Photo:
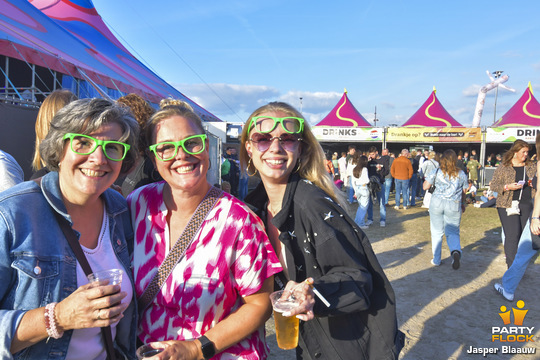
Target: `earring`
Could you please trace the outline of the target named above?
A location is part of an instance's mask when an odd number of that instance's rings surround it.
[[[246,170],[247,175],[251,177],[257,174],[257,170],[256,167],[254,172],[250,174],[249,171],[249,167],[250,169],[252,159],[250,158],[247,165]]]
[[[295,170],[294,171],[295,173],[299,171],[301,166],[301,158],[298,158],[297,166]]]

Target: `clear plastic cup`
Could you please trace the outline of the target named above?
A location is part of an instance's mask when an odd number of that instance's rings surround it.
[[[90,274],[87,276],[89,283],[99,282],[101,281],[108,280],[108,285],[117,285],[121,284],[122,280],[123,271],[120,269],[110,269],[108,270],[98,271]]]
[[[295,316],[284,317],[282,313],[290,311],[300,305],[299,302],[292,296],[284,297],[284,291],[280,290],[272,293],[270,299],[272,303],[274,314],[274,319],[276,331],[276,335],[278,347],[285,350],[293,349],[298,346],[299,326],[299,319]]]
[[[150,358],[162,352],[165,349],[153,348],[150,344],[146,344],[139,347],[136,352],[137,359],[141,359]]]

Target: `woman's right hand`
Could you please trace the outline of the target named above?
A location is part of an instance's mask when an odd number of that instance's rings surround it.
[[[129,303],[121,303],[122,299],[126,298],[127,292],[121,292],[121,285],[105,285],[87,284],[80,287],[65,299],[58,303],[56,307],[55,314],[59,331],[64,331],[74,329],[101,327],[108,326],[117,322],[123,317],[124,310],[128,307]]]
[[[512,190],[514,191],[522,189],[523,185],[521,185],[516,182],[508,184],[506,184],[506,189],[508,190]]]

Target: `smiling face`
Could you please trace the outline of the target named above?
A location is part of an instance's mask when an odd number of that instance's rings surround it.
[[[167,161],[157,160],[153,154],[151,157],[158,171],[162,177],[169,185],[174,190],[179,190],[196,193],[197,192],[206,193],[204,189],[208,187],[206,176],[209,166],[208,142],[206,139],[205,150],[200,153],[195,155],[191,155],[185,152],[181,146],[179,146],[176,155],[173,159]],[[156,125],[153,136],[153,144],[165,142],[174,142],[179,141],[194,135],[198,135],[203,132],[189,120],[181,116],[174,115],[161,121]]]
[[[108,159],[103,152],[101,146],[98,146],[94,152],[88,155],[80,155],[73,152],[70,148],[70,141],[66,139],[63,151],[63,156],[60,163],[59,176],[60,186],[64,197],[70,202],[81,204],[93,197],[98,197],[114,183],[120,172],[122,165],[122,161],[113,161]],[[113,123],[103,125],[98,130],[88,135],[101,140],[119,140],[122,136],[122,129],[118,124]]]
[[[258,171],[262,179],[265,184],[286,184],[290,175],[294,170],[296,166],[302,150],[302,146],[299,140],[290,151],[286,150],[277,138],[283,136],[291,136],[280,126],[276,126],[274,130],[268,133],[273,139],[269,148],[264,151],[260,151],[256,143],[248,140],[245,144],[246,150],[249,156],[252,160],[253,165]],[[261,114],[258,116],[286,117],[291,115],[281,111],[270,111]],[[254,129],[249,132],[249,139],[253,138],[253,134],[258,132]]]

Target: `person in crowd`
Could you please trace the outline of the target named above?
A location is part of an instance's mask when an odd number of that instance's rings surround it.
[[[332,162],[334,169],[334,177],[338,176],[339,174],[338,154],[337,152],[336,152],[335,151],[332,155]]]
[[[264,324],[271,314],[270,294],[275,273],[281,271],[281,267],[264,230],[262,222],[238,199],[211,186],[206,178],[210,164],[208,147],[209,142],[200,117],[183,103],[164,106],[151,117],[146,130],[146,140],[152,155],[152,160],[164,181],[153,183],[135,190],[127,198],[136,235],[133,262],[136,295],[140,298],[145,292],[151,291],[153,280],[162,264],[171,261],[174,265],[171,271],[163,277],[163,284],[139,311],[139,339],[144,343],[152,343],[152,347],[164,349],[160,356],[169,359],[182,354],[183,359],[199,359],[266,358],[268,350],[264,338]],[[176,247],[184,255],[177,261],[170,257]],[[185,230],[189,233],[192,226],[193,235],[186,239],[181,236]],[[202,212],[201,208],[208,208],[208,213]],[[196,222],[200,218],[200,225]]]
[[[501,165],[502,161],[502,156],[501,154],[497,154],[495,158],[495,162],[494,166],[497,167]]]
[[[461,150],[460,152],[457,156],[457,167],[465,173],[467,173],[467,169],[465,163],[465,161],[463,159],[463,155],[461,155]]]
[[[384,178],[390,171],[390,169],[384,167],[384,163],[378,158],[378,153],[376,147],[372,146],[369,148],[368,159],[369,159],[368,166],[368,175],[372,186],[379,187],[375,190],[371,189],[375,196],[370,196],[367,212],[367,225],[371,225],[373,222],[373,204],[376,200],[379,204],[380,222],[380,227],[385,227],[386,223],[386,208],[384,204],[385,198],[385,185]]]
[[[121,186],[121,192],[125,197],[135,189],[150,183],[162,180],[160,175],[155,169],[153,163],[147,155],[147,145],[145,139],[145,130],[147,122],[155,111],[153,107],[139,95],[132,93],[121,97],[117,101],[117,102],[128,107],[137,121],[140,131],[138,147],[140,151],[140,156],[138,161],[128,174],[116,181],[117,185]]]
[[[418,179],[419,161],[417,155],[417,151],[413,150],[410,155],[410,159],[409,159],[411,163],[413,172],[411,177],[409,181],[409,190],[410,200],[409,205],[412,207],[416,206],[416,201],[417,187]]]
[[[40,145],[42,141],[46,136],[50,127],[50,123],[57,112],[66,105],[75,100],[77,100],[77,96],[67,89],[61,89],[54,91],[45,98],[39,109],[35,125],[35,133],[36,133],[34,154],[32,162],[32,167],[35,173],[33,174],[32,179],[41,177],[42,176],[50,171],[45,167],[44,169],[44,162],[40,153]]]
[[[540,235],[540,193],[535,190],[534,204],[531,216],[521,234],[516,254],[512,264],[504,274],[501,282],[495,283],[494,287],[496,291],[509,301],[513,301],[518,286],[526,270],[528,265],[536,255],[540,249],[538,238]],[[540,154],[540,133],[536,134],[536,152]],[[536,163],[536,179],[540,179],[540,163]],[[538,181],[533,181],[533,185],[537,191],[538,185]],[[535,245],[533,245],[532,236],[536,237]]]
[[[465,166],[465,168],[470,160],[469,156],[469,152],[467,151],[465,151],[463,155],[463,163]]]
[[[395,183],[395,209],[399,211],[400,204],[400,200],[401,194],[403,197],[403,209],[406,210],[409,205],[409,182],[412,176],[413,171],[412,164],[409,160],[409,153],[408,149],[402,149],[400,156],[396,159],[394,161],[391,168],[391,174],[394,179]]]
[[[238,158],[236,148],[232,147],[227,147],[225,155],[225,158],[228,162],[229,166],[228,175],[226,179],[231,185],[231,194],[237,197],[238,193],[238,189],[240,177],[240,171],[238,162]]]
[[[492,153],[486,158],[485,165],[487,167],[494,167],[495,165],[495,155],[496,154]]]
[[[478,184],[478,172],[481,168],[480,164],[477,160],[475,155],[471,155],[470,159],[467,164],[466,166],[468,170],[468,175],[469,179],[473,181],[474,185],[477,186]]]
[[[437,169],[439,168],[439,163],[435,160],[436,152],[432,150],[428,152],[426,160],[422,164],[420,171],[423,175],[424,181],[421,185],[423,189],[423,183],[425,182],[425,178]],[[431,194],[426,193],[423,200],[422,208],[429,208],[429,203],[431,199]]]
[[[369,227],[365,220],[370,201],[370,193],[368,187],[370,180],[368,173],[368,158],[358,152],[353,158],[353,164],[354,164],[352,184],[355,191],[355,195],[358,202],[358,207],[355,218],[355,221],[361,229],[368,229]]]
[[[476,198],[477,188],[474,184],[473,180],[469,179],[467,183],[468,183],[467,187],[465,191],[466,192],[466,196],[465,201],[466,199],[466,204],[472,204],[476,203]]]
[[[22,169],[16,160],[8,153],[4,151],[0,150],[0,192],[1,192],[15,185],[24,181],[24,173]]]
[[[481,198],[480,199],[482,200],[474,204],[475,207],[484,208],[491,207],[495,207],[496,205],[496,201],[498,194],[492,190],[491,189],[491,182],[490,182],[487,189],[483,191]]]
[[[432,249],[433,257],[431,261],[432,266],[441,266],[441,251],[443,235],[445,235],[451,255],[453,269],[457,270],[460,266],[461,253],[460,236],[460,222],[462,214],[465,210],[465,191],[467,187],[467,178],[464,172],[457,167],[457,155],[453,150],[449,149],[444,152],[440,160],[440,164],[439,171],[432,172],[427,177],[423,186],[424,190],[428,190],[432,185],[435,185],[435,189],[432,195],[429,208],[430,222],[430,228],[432,243]]]
[[[354,199],[354,190],[352,186],[352,172],[353,168],[351,165],[352,160],[356,152],[356,147],[352,145],[349,145],[348,149],[347,158],[347,167],[346,171],[347,181],[346,180],[347,186],[347,192],[348,200],[349,204],[352,204],[356,202],[356,199]]]
[[[514,259],[518,246],[519,240],[533,208],[533,200],[536,190],[529,185],[529,180],[533,180],[536,170],[535,164],[528,158],[529,146],[524,140],[516,140],[510,149],[505,154],[501,164],[495,171],[491,183],[491,189],[498,193],[496,205],[505,238],[504,245],[507,266],[510,267]]]
[[[403,343],[403,335],[397,328],[394,292],[377,259],[366,236],[349,216],[342,206],[335,188],[329,177],[325,175],[323,151],[302,115],[290,105],[280,102],[274,102],[263,106],[253,112],[243,128],[240,155],[242,166],[246,166],[250,172],[259,172],[262,182],[245,200],[257,209],[259,216],[266,221],[267,230],[276,253],[280,254],[284,271],[275,278],[284,279],[279,286],[299,283],[312,279],[314,287],[326,298],[330,305],[326,306],[319,298],[315,298],[312,320],[300,323],[300,340],[296,352],[298,359],[397,359]]]
[[[137,145],[138,129],[136,121],[127,110],[110,101],[101,99],[75,100],[57,112],[52,120],[50,130],[40,145],[41,158],[50,172],[38,180],[21,183],[0,194],[0,323],[1,340],[0,357],[4,359],[18,358],[37,359],[59,357],[67,359],[80,359],[83,353],[85,359],[105,359],[107,354],[100,327],[110,326],[116,350],[128,359],[135,359],[136,335],[136,308],[133,299],[133,279],[130,265],[133,234],[125,199],[110,187],[119,175],[132,167],[138,155]],[[78,237],[82,252],[94,272],[116,268],[124,271],[122,285],[89,284],[86,275],[68,243],[62,228]]]
[[[334,167],[332,161],[332,156],[330,151],[327,151],[325,154],[326,159],[325,163],[325,167],[327,172],[331,177],[333,180],[334,176]]]
[[[392,164],[394,160],[394,157],[389,156],[389,150],[386,148],[381,151],[382,155],[379,160],[385,169],[387,169],[386,174],[384,178],[384,206],[389,206],[388,203],[393,180],[390,170]]]
[[[346,152],[342,152],[341,155],[341,156],[338,160],[338,170],[340,178],[343,182],[343,184],[345,187],[347,186],[346,181],[347,180],[346,173],[347,162],[346,157],[347,156]]]

